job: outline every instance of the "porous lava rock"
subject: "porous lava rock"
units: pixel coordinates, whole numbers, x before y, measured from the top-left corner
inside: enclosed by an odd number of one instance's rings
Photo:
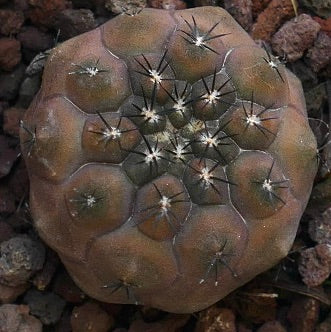
[[[218,7],[202,7],[178,11],[151,9],[127,11],[94,30],[67,41],[56,47],[49,56],[43,77],[42,87],[21,122],[21,145],[31,181],[30,206],[35,226],[42,238],[57,252],[76,283],[90,296],[105,302],[142,304],[177,313],[189,313],[206,308],[258,274],[274,265],[287,254],[292,244],[300,218],[308,200],[316,170],[316,142],[308,123],[303,94],[299,80],[265,49],[260,48],[226,11]]]

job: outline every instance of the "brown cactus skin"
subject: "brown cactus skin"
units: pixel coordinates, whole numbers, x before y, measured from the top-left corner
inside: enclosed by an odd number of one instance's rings
[[[200,7],[192,9],[173,11],[146,9],[136,13],[119,15],[99,28],[67,41],[54,49],[49,58],[44,73],[42,87],[26,114],[21,126],[21,144],[31,180],[30,205],[36,228],[45,242],[57,252],[75,281],[88,295],[105,302],[142,304],[177,313],[190,313],[207,307],[278,262],[289,252],[299,221],[308,200],[316,170],[316,142],[308,123],[303,94],[299,80],[266,51],[256,46],[253,41],[224,10],[218,7]]]

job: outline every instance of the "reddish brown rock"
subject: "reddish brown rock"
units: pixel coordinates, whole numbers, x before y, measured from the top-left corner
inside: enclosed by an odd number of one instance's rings
[[[5,305],[0,306],[0,332],[25,332],[29,331],[38,332],[42,332],[42,325],[40,321],[36,318],[30,315],[29,314],[29,307],[25,305],[3,304]]]
[[[3,116],[4,120],[3,128],[5,133],[12,136],[17,137],[19,136],[19,124],[25,112],[25,109],[16,107],[11,107],[13,108],[6,109]]]
[[[252,13],[254,18],[256,18],[268,5],[271,1],[272,0],[252,0]]]
[[[250,0],[225,0],[224,3],[224,7],[236,20],[247,32],[251,29],[253,21],[252,12],[252,1]]]
[[[106,313],[97,303],[93,302],[88,302],[83,305],[74,308],[71,316],[71,323],[72,331],[75,332],[87,331],[94,332],[105,332],[110,331],[114,324],[113,318]]]
[[[319,318],[319,312],[320,306],[318,301],[312,298],[301,296],[297,296],[299,297],[295,298],[289,311],[287,317],[291,324],[290,332],[311,332],[315,331],[315,327],[317,322]]]
[[[213,306],[199,313],[199,318],[194,332],[206,332],[204,331],[213,332],[236,332],[235,317],[234,313],[230,309],[224,308],[220,308]]]
[[[323,19],[317,16],[313,17],[313,18],[321,27],[321,31],[325,32],[330,38],[331,36],[331,17],[327,19]]]
[[[291,0],[272,0],[267,7],[258,17],[256,22],[253,26],[252,31],[252,37],[255,39],[261,39],[266,41],[270,40],[272,36],[283,23],[290,18],[294,16],[294,11],[293,6]]]
[[[331,245],[327,244],[321,244],[311,248],[307,249],[301,252],[301,255],[299,263],[299,271],[302,277],[303,282],[309,287],[315,287],[323,283],[329,276],[331,272]]]
[[[24,22],[24,16],[22,12],[20,11],[16,11],[4,9],[0,9],[0,33],[7,36],[18,33],[20,29]]]
[[[70,3],[66,0],[51,0],[53,1],[45,0],[29,0],[29,5],[32,7],[29,12],[28,15],[31,20],[35,25],[39,25],[50,26],[54,23],[54,17],[60,12],[70,6]]]
[[[324,32],[320,32],[317,37],[317,38],[314,43],[314,46],[308,50],[306,57],[306,60],[309,65],[313,70],[314,72],[318,72],[322,69],[324,68],[331,63],[331,36]]]
[[[298,17],[287,22],[276,32],[271,41],[273,50],[280,56],[285,56],[289,62],[293,62],[299,59],[303,56],[304,51],[311,47],[315,40],[320,29],[320,25],[315,21],[309,15],[305,14],[298,15]]]
[[[149,6],[154,8],[167,9],[185,9],[187,6],[185,2],[181,0],[149,0],[148,3]]]
[[[12,303],[16,301],[17,297],[21,295],[29,288],[29,284],[27,283],[17,286],[13,287],[4,285],[0,283],[0,302],[1,304]],[[1,330],[0,330],[1,332],[3,331]]]
[[[1,38],[0,41],[0,69],[7,71],[11,71],[21,60],[21,45],[19,41],[13,38]]]
[[[17,39],[21,42],[23,48],[31,51],[38,52],[44,51],[52,47],[54,40],[53,42],[53,37],[49,34],[40,30],[33,26],[26,26],[28,27],[23,27],[21,32],[17,35]]]

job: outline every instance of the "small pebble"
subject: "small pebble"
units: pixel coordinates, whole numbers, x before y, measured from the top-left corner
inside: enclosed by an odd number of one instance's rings
[[[41,79],[41,75],[43,71],[50,50],[48,51],[42,52],[36,55],[32,60],[26,69],[26,75],[31,76],[35,75],[39,75],[39,79]]]
[[[314,43],[313,47],[308,50],[306,57],[305,56],[306,61],[313,70],[314,72],[318,72],[322,69],[331,64],[331,37],[326,34],[327,33],[321,32],[320,31],[317,38]]]
[[[259,14],[256,22],[252,28],[252,37],[256,40],[260,39],[266,41],[270,41],[272,36],[282,24],[295,15],[293,7],[291,0],[272,0],[263,12]]]
[[[230,309],[226,308],[219,308],[214,305],[207,309],[200,312],[198,320],[194,332],[203,332],[207,331],[214,332],[236,332],[235,315]]]
[[[301,0],[300,3],[308,8],[313,11],[316,15],[326,18],[331,17],[331,1],[329,0]]]
[[[21,295],[30,287],[29,283],[27,283],[13,287],[4,285],[0,283],[0,303],[2,304],[11,303],[15,302],[17,298]],[[2,332],[1,328],[0,331]]]
[[[311,89],[306,90],[305,92],[305,96],[308,115],[311,117],[319,118],[321,113],[320,113],[322,109],[327,101],[327,97],[326,86],[325,82],[324,82],[315,86]],[[320,123],[316,121],[314,128],[317,127],[317,128],[326,129],[324,128],[320,128],[322,127]]]
[[[105,0],[105,8],[114,13],[117,14],[123,13],[124,10],[128,12],[129,13],[138,9],[147,7],[147,0],[132,0],[128,2],[129,1],[123,0]]]
[[[326,210],[326,209],[330,207],[331,197],[331,177],[327,177],[325,180],[315,185],[313,188],[310,200],[308,206],[308,210],[312,213],[316,213],[316,211],[322,212]]]
[[[148,3],[149,6],[154,8],[165,9],[175,9],[177,10],[186,9],[187,6],[185,2],[181,0],[149,0]]]
[[[42,268],[45,258],[45,249],[43,245],[40,241],[34,240],[26,235],[18,236],[12,238],[7,241],[1,243],[0,248],[0,282],[9,286],[15,286],[23,284],[31,278],[36,272]]]
[[[41,292],[35,289],[30,289],[24,297],[24,302],[28,304],[30,308],[30,312],[34,315],[38,317],[43,324],[48,325],[57,323],[60,319],[62,313],[65,306],[65,302],[62,298],[55,294],[50,292]]]
[[[62,11],[56,15],[55,20],[53,27],[60,30],[60,39],[65,40],[71,38],[75,36],[91,30],[96,27],[96,23],[94,17],[94,15],[92,11],[88,9],[67,9]]]
[[[53,38],[51,34],[46,33],[35,27],[31,26],[26,26],[28,27],[23,27],[21,32],[17,35],[17,39],[21,42],[23,55],[26,61],[31,61],[35,55],[50,48],[53,46]]]
[[[313,17],[313,18],[319,25],[320,23],[321,28],[320,32],[325,32],[330,38],[331,36],[331,16],[327,19],[323,19],[317,16]]]
[[[301,296],[297,296],[293,301],[291,306],[288,312],[287,318],[291,324],[289,331],[294,332],[314,332],[316,324],[319,318],[319,312],[320,306],[318,301],[312,298]]]
[[[9,36],[15,34],[17,34],[20,30],[24,22],[24,16],[22,12],[20,11],[15,11],[8,9],[0,9],[0,33],[4,35]]]
[[[291,71],[300,79],[301,83],[303,86],[304,91],[307,91],[314,87],[318,84],[318,78],[316,73],[312,71],[312,70],[305,62],[300,59],[300,60],[297,61],[291,64]]]
[[[78,307],[74,307],[71,317],[71,322],[72,332],[80,332],[84,331],[97,332],[105,332],[109,331],[113,328],[114,324],[114,319],[105,312],[100,306],[100,305],[95,302],[88,302]]]
[[[309,221],[309,229],[308,231],[311,238],[313,240],[320,244],[327,244],[331,245],[331,207],[327,209],[319,216]]]
[[[67,0],[51,0],[53,1],[45,0],[28,0],[29,4],[32,8],[30,8],[29,13],[29,17],[33,24],[37,26],[43,26],[50,27],[54,23],[54,19],[57,14],[65,9],[70,7],[70,2]]]
[[[271,1],[272,0],[252,0],[252,10],[253,18],[255,19],[268,5]]]
[[[10,71],[14,69],[14,67],[20,63],[21,59],[21,45],[19,41],[13,38],[0,38],[0,70]]]
[[[42,332],[42,325],[40,321],[36,318],[30,315],[29,314],[29,307],[25,305],[4,304],[0,306],[0,332]]]
[[[310,48],[313,44],[315,40],[320,29],[320,25],[315,21],[309,15],[305,14],[298,15],[298,17],[287,22],[278,30],[272,38],[271,42],[273,50],[279,55],[285,57],[289,62],[293,62],[301,58],[306,50]]]
[[[252,10],[252,1],[250,0],[224,0],[224,7],[235,19],[246,31],[250,31],[251,28],[253,23]]]
[[[32,283],[37,289],[41,291],[45,290],[52,280],[53,277],[59,265],[59,259],[56,253],[50,249],[47,248],[47,253],[45,263],[40,271],[37,272],[33,278]]]
[[[303,282],[309,287],[314,287],[318,286],[324,282],[329,276],[331,272],[331,245],[325,244],[319,244],[313,248],[309,248],[302,251],[300,257],[298,270],[302,277]]]

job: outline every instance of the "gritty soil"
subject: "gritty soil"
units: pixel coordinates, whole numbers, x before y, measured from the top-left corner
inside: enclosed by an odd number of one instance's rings
[[[112,0],[0,0],[0,332],[47,331],[137,332],[208,331],[244,332],[257,331],[277,332],[290,331],[298,332],[331,331],[331,172],[331,146],[328,135],[331,122],[331,8],[329,0],[305,0],[296,2],[289,0],[197,0],[193,1],[169,0],[134,0],[130,1]],[[90,298],[74,284],[55,253],[42,242],[34,230],[29,212],[28,199],[29,183],[24,162],[21,156],[18,136],[20,120],[40,86],[42,70],[49,50],[58,43],[96,27],[121,12],[124,5],[129,11],[131,6],[180,9],[206,5],[220,6],[227,9],[259,45],[263,43],[299,77],[303,84],[311,126],[318,140],[319,152],[317,158],[320,165],[309,204],[302,218],[295,242],[289,255],[275,267],[205,310],[189,315],[170,314],[149,307],[101,303]]]

